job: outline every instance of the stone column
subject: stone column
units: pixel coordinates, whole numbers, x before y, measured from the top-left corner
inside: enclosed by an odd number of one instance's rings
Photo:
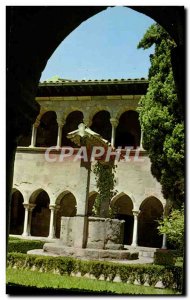
[[[38,127],[40,123],[40,121],[39,117],[40,119],[39,115],[32,127],[32,132],[31,141],[31,145],[28,147],[35,147],[36,145],[37,130]]]
[[[143,144],[142,146],[143,138],[143,130],[141,128],[141,132],[140,145],[140,149],[143,150]]]
[[[110,122],[112,126],[112,131],[111,142],[111,146],[114,147],[115,147],[115,137],[116,129],[118,124],[118,120],[114,118],[110,118]]]
[[[133,237],[131,246],[135,247],[139,245],[137,243],[138,241],[138,217],[139,211],[135,211],[133,210],[134,221],[133,232]]]
[[[32,216],[32,212],[36,205],[34,204],[30,204],[29,207],[28,222],[27,230],[28,234],[29,237],[31,234],[31,226]]]
[[[167,249],[167,239],[166,234],[163,234],[162,248],[163,249]]]
[[[25,211],[24,224],[24,228],[22,236],[28,236],[28,223],[29,209],[29,204],[24,204]]]
[[[57,143],[57,147],[61,147],[62,139],[62,131],[64,124],[63,120],[62,122],[59,122],[58,124],[58,128]]]
[[[57,116],[58,131],[57,138],[57,147],[61,147],[62,137],[62,129],[65,123],[65,120],[62,113],[60,112],[56,112]]]
[[[53,239],[55,237],[54,222],[55,211],[55,207],[54,205],[50,205],[49,208],[51,211],[50,219],[49,234],[48,238],[51,239]]]
[[[31,144],[29,147],[35,147],[36,146],[36,142],[37,130],[37,126],[36,128],[34,124],[33,123],[32,129]]]
[[[74,242],[74,246],[78,248],[86,248],[87,238],[88,216],[87,218],[88,206],[89,189],[90,181],[90,162],[82,162],[81,160],[80,173],[80,178],[82,178],[80,188],[80,199],[78,199],[77,204],[77,214],[75,218],[75,230],[74,237],[75,235]]]
[[[166,201],[166,203],[163,208],[163,217],[164,217],[168,216],[170,211],[171,205],[170,201]],[[161,249],[167,249],[167,238],[166,234],[163,234],[162,247]]]

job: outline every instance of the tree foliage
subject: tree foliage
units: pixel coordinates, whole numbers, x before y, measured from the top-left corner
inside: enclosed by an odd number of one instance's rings
[[[93,211],[96,216],[103,217],[112,217],[113,215],[112,209],[110,207],[110,202],[113,197],[118,192],[114,190],[115,182],[115,172],[116,166],[113,161],[108,164],[104,164],[98,160],[95,165],[94,168],[94,173],[96,177],[96,181],[99,194],[97,196],[94,204]]]
[[[174,41],[170,37],[166,31],[159,24],[153,24],[148,30],[140,42],[138,48],[146,49],[155,44],[155,53],[150,57],[151,65],[149,72],[149,86],[146,95],[141,98],[139,110],[140,122],[144,132],[143,137],[143,148],[148,151],[151,162],[151,169],[152,173],[161,184],[163,193],[166,199],[170,199],[176,206],[184,201],[184,118],[182,105],[177,97],[173,76],[171,62],[171,49],[176,46]]]
[[[182,206],[182,209],[173,209],[169,216],[163,217],[165,218],[161,221],[159,221],[159,224],[158,229],[161,234],[166,234],[167,236],[168,241],[169,241],[178,249],[183,253],[184,245],[184,209]]]

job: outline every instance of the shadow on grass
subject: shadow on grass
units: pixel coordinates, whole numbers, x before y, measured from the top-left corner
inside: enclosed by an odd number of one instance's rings
[[[87,295],[85,296],[92,295],[118,295],[117,293],[104,291],[95,291],[76,289],[67,289],[59,288],[61,289],[45,288],[29,287],[17,284],[9,283],[6,286],[6,294],[10,295],[11,296],[16,296],[20,295],[27,296],[31,296],[36,295],[34,296],[51,295],[76,295]]]

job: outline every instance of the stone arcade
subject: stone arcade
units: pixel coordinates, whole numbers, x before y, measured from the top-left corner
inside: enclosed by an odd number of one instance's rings
[[[129,160],[125,162],[117,161],[116,186],[117,194],[111,201],[110,205],[117,210],[117,219],[125,221],[124,230],[124,245],[151,247],[166,247],[166,238],[158,235],[156,221],[165,213],[166,201],[163,197],[160,185],[152,175],[150,169],[150,160],[142,145],[143,132],[140,127],[137,110],[140,97],[147,92],[148,81],[144,79],[79,81],[66,80],[55,77],[50,80],[40,83],[38,89],[36,100],[42,109],[31,129],[31,135],[20,138],[16,153],[11,208],[10,234],[39,237],[45,237],[49,240],[60,239],[61,217],[67,217],[71,224],[77,218],[89,216],[90,224],[94,222],[92,210],[97,193],[97,189],[94,174],[92,173],[89,187],[88,208],[85,213],[86,182],[82,180],[84,174],[81,174],[80,161],[74,161],[69,158],[60,163],[58,160],[52,163],[45,161],[45,152],[48,147],[55,146],[62,147],[71,146],[78,150],[77,146],[66,137],[68,133],[78,128],[78,125],[82,122],[109,141],[113,147],[123,146],[122,148],[131,146],[138,151],[140,159],[136,159],[135,150],[131,150]],[[54,157],[60,155],[60,149],[52,151]],[[81,235],[79,227],[77,235]],[[89,226],[89,235],[91,230]]]

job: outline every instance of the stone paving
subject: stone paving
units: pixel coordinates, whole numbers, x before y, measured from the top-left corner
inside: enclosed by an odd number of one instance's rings
[[[134,260],[126,260],[110,259],[106,258],[92,259],[95,260],[104,261],[108,261],[117,263],[132,264],[148,264],[153,263],[153,258],[149,257],[145,257],[141,256],[138,259]],[[46,252],[42,250],[44,249],[34,249],[36,250],[31,250],[26,253],[30,254],[41,255],[48,256],[59,257],[59,255],[57,254]],[[82,258],[79,259],[86,260],[90,260],[84,257]]]

